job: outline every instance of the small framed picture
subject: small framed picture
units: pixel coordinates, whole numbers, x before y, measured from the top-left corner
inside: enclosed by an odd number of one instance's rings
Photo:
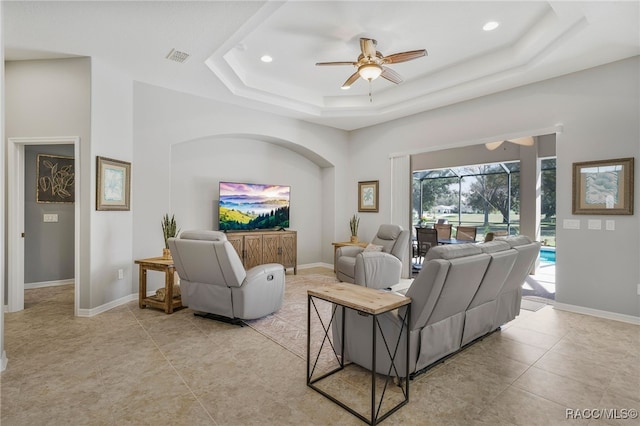
[[[119,210],[126,211],[130,210],[130,183],[131,163],[97,156],[97,175],[96,210]]]
[[[379,181],[364,181],[358,182],[358,212],[378,212],[379,208]]]
[[[62,156],[43,154],[37,154],[37,176],[36,199],[36,203],[74,203],[75,199],[75,161],[73,157]]]
[[[573,163],[572,214],[609,215],[633,215],[634,173],[634,158],[616,159]]]

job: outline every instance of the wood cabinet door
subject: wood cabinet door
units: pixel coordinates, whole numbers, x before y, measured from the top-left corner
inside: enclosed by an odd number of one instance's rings
[[[263,234],[263,263],[281,263],[281,255],[280,240],[281,236],[278,234]]]
[[[262,242],[263,238],[262,235],[244,235],[244,265],[245,269],[249,269],[253,267],[264,263],[263,258]]]
[[[282,262],[285,268],[292,267],[296,268],[297,258],[297,243],[296,233],[292,232],[292,233],[283,234],[281,237],[282,243],[281,242]]]
[[[245,260],[243,258],[243,236],[234,234],[227,234],[227,239],[231,244],[234,248],[241,260],[241,261]]]

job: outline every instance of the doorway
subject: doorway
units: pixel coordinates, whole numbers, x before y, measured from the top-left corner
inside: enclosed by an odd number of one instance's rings
[[[8,260],[7,264],[8,278],[8,294],[7,303],[9,312],[16,312],[24,309],[24,284],[25,247],[24,240],[25,218],[25,146],[30,145],[73,145],[76,172],[80,170],[80,137],[17,137],[8,139],[7,164],[8,177],[7,181],[8,203],[8,232],[7,236],[8,248]],[[79,306],[80,248],[80,178],[75,180],[75,186],[73,254],[74,262],[74,315],[78,316]]]

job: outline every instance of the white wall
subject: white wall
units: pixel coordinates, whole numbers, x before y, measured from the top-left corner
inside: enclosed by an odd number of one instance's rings
[[[321,258],[321,245],[317,243],[322,240],[322,198],[318,195],[323,193],[322,176],[322,168],[305,157],[284,147],[259,140],[240,138],[218,137],[208,137],[201,139],[174,145],[171,152],[171,198],[173,211],[167,213],[175,213],[178,224],[182,230],[193,229],[218,229],[218,219],[217,202],[219,198],[219,181],[225,181],[285,185],[291,186],[290,213],[290,229],[298,231],[298,265],[318,262]]]
[[[300,178],[309,187],[321,187],[322,191],[316,196],[321,200],[340,198],[345,191],[345,182],[348,169],[346,132],[279,116],[238,107],[141,83],[134,83],[134,155],[132,203],[133,213],[133,251],[134,259],[159,255],[163,246],[160,219],[164,213],[177,212],[181,208],[172,189],[184,184],[172,165],[173,145],[178,150],[181,143],[203,139],[221,141],[232,139],[254,144],[274,144],[280,146],[277,150],[267,145],[261,147],[264,157],[259,163],[270,168],[281,167],[281,171],[267,173],[266,168],[254,176],[270,183],[270,176],[287,180]],[[335,230],[325,225],[335,223],[336,211],[332,204],[320,202],[300,203],[296,199],[295,223],[291,228],[299,232],[299,257],[301,262],[332,262],[333,250],[331,244],[336,239]],[[259,162],[249,151],[238,152],[233,148],[218,146],[221,154],[234,159],[225,165],[225,176],[227,170],[235,176],[254,173],[242,164],[248,155],[252,167]],[[202,219],[187,215],[188,219],[183,220],[176,214],[182,226],[189,226],[190,222],[211,226]],[[160,286],[162,276],[149,274],[150,290]],[[303,197],[295,189],[297,182],[292,182],[292,197]],[[301,247],[311,247],[314,243],[316,247],[306,254]],[[213,170],[207,179],[211,179],[215,192],[215,183],[211,176],[219,174]],[[310,162],[314,163],[311,170],[300,170]],[[310,184],[314,174],[318,176],[318,183]],[[182,171],[189,166],[189,160],[180,166]],[[310,236],[309,241],[300,241],[306,236]],[[315,238],[320,228],[320,239]],[[305,193],[303,200],[312,195]],[[213,193],[208,197],[214,201]],[[291,173],[285,177],[282,172]],[[206,155],[215,155],[215,151]],[[317,211],[319,203],[322,209]]]
[[[79,308],[89,308],[90,271],[89,246],[90,235],[88,225],[91,206],[90,197],[91,168],[90,164],[91,126],[91,61],[87,58],[75,58],[71,59],[26,61],[11,61],[5,63],[6,71],[5,79],[6,89],[4,98],[6,106],[5,117],[6,123],[4,145],[7,137],[39,137],[76,136],[80,137],[81,168],[76,171],[76,184],[80,183],[81,193],[80,199],[81,223],[83,227],[81,246],[80,277],[80,292]]]
[[[95,211],[96,195],[96,155],[128,162],[133,162],[133,83],[131,79],[95,56],[92,60],[91,89],[91,147],[90,160],[86,165],[91,168],[90,178],[81,189],[91,202],[90,234],[91,238],[90,254],[91,264],[90,308],[98,307],[137,292],[138,286],[132,277],[134,268],[132,242],[133,211]],[[118,269],[123,269],[123,279],[118,279]]]
[[[5,152],[6,142],[4,128],[5,130],[5,107],[4,48],[4,29],[3,31],[4,19],[3,13],[4,7],[4,3],[0,3],[0,58],[2,61],[2,66],[0,66],[0,163],[6,171]],[[0,222],[3,226],[0,226],[0,241],[4,241],[0,248],[0,276],[6,283],[5,276],[5,222],[5,193],[5,173],[0,173]],[[0,309],[3,309],[0,313],[0,372],[6,368],[7,362],[6,353],[4,349],[4,305],[5,296],[4,285],[0,290]]]
[[[424,113],[350,133],[217,102],[140,83],[134,83],[102,61],[92,59],[91,105],[71,117],[81,120],[77,126],[64,127],[70,115],[63,112],[75,95],[74,88],[88,81],[89,73],[73,77],[63,66],[89,60],[77,59],[8,64],[7,85],[20,82],[7,97],[21,103],[22,116],[13,116],[7,108],[7,136],[77,135],[81,136],[82,224],[85,239],[81,242],[82,262],[88,266],[81,274],[81,308],[93,308],[136,292],[137,272],[132,259],[158,255],[163,243],[159,225],[160,216],[177,208],[171,186],[182,184],[172,169],[172,147],[188,141],[226,137],[253,143],[274,144],[287,151],[285,168],[295,168],[300,155],[315,164],[307,177],[317,174],[322,209],[317,223],[300,225],[297,230],[312,237],[320,226],[322,236],[304,262],[332,262],[331,242],[348,237],[348,219],[357,209],[357,181],[380,180],[380,213],[362,213],[360,239],[370,239],[380,223],[390,220],[390,155],[397,152],[416,153],[504,138],[547,133],[561,122],[564,130],[557,136],[558,194],[571,194],[571,162],[620,157],[639,157],[639,58],[635,58]],[[584,223],[581,231],[558,229],[557,302],[638,317],[636,286],[640,281],[639,253],[640,225],[637,216],[572,216],[569,196],[558,198],[558,221],[572,217]],[[132,212],[95,212],[95,158],[96,154],[132,162]],[[587,231],[587,218],[615,219],[616,231]],[[42,102],[43,93],[65,93],[61,102]],[[281,150],[267,152],[265,161],[277,163]],[[116,280],[119,268],[125,269],[125,280]],[[299,214],[315,218],[316,212],[302,210]],[[44,77],[34,86],[32,77]],[[9,75],[10,68],[25,68]],[[265,171],[260,179],[272,176]],[[91,113],[91,128],[86,126]],[[242,158],[235,163],[241,168]]]
[[[389,154],[399,152],[416,153],[521,136],[545,134],[561,123],[563,131],[557,135],[557,204],[557,219],[560,225],[565,218],[580,219],[582,230],[557,229],[556,301],[564,304],[636,317],[640,316],[639,301],[636,288],[640,280],[638,261],[640,257],[640,222],[638,218],[638,184],[635,189],[636,213],[632,216],[572,216],[571,211],[572,162],[625,157],[640,158],[640,59],[636,57],[627,60],[484,97],[372,127],[352,132],[350,140],[350,156],[353,175],[346,186],[353,187],[358,180],[381,179],[381,195],[389,186],[390,163]],[[379,214],[368,214],[361,223],[364,233],[371,234],[377,224],[390,218],[389,198],[382,195]],[[587,219],[614,219],[616,224],[615,231],[591,231],[585,229]],[[355,194],[348,194],[350,204],[356,204]],[[634,178],[638,183],[638,166]],[[346,220],[346,214],[338,222]]]

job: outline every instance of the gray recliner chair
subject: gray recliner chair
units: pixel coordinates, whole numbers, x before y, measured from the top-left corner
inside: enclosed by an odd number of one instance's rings
[[[241,260],[224,233],[216,231],[183,231],[178,238],[170,238],[168,242],[177,272],[180,278],[182,303],[195,311],[204,312],[205,316],[237,323],[266,316],[278,310],[283,304],[285,285],[285,273],[283,265],[273,263],[255,266],[247,271],[242,264]]]
[[[373,251],[357,246],[348,246],[340,247],[336,253],[336,275],[340,281],[357,284],[376,289],[388,288],[400,282],[402,266],[406,260],[409,247],[410,230],[404,230],[400,225],[382,224],[379,229],[371,244],[381,251]]]

